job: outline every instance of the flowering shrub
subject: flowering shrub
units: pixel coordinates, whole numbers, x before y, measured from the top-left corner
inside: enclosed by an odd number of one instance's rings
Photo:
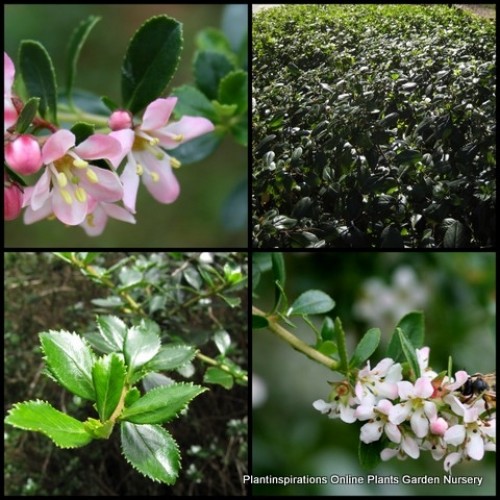
[[[140,180],[158,203],[171,204],[179,197],[180,186],[173,170],[184,164],[201,160],[213,152],[226,134],[231,134],[240,145],[247,146],[247,94],[246,49],[246,11],[230,6],[225,17],[245,26],[237,36],[211,28],[199,33],[195,65],[196,86],[186,85],[174,90],[170,98],[162,95],[177,69],[183,42],[181,23],[167,16],[156,16],[146,21],[130,40],[122,66],[122,102],[118,105],[105,96],[101,98],[74,88],[77,61],[83,44],[99,18],[92,15],[75,29],[68,47],[68,73],[65,94],[58,93],[54,68],[49,54],[38,41],[22,41],[17,64],[4,52],[4,143],[5,147],[4,200],[4,220],[11,220],[20,215],[21,207],[25,207],[24,222],[30,224],[48,218],[55,218],[70,226],[80,225],[92,237],[102,233],[109,217],[135,224],[136,201]]]
[[[285,288],[286,273],[283,256],[279,253],[260,254],[254,258],[254,289],[258,285],[262,272],[272,269],[275,286],[275,300],[273,309],[266,313],[253,305],[253,329],[267,328],[295,349],[343,376],[340,382],[329,382],[332,389],[326,400],[318,399],[312,404],[316,410],[349,424],[360,424],[359,458],[363,466],[372,467],[395,456],[400,459],[419,458],[421,450],[429,450],[435,460],[444,460],[444,469],[449,473],[454,465],[466,459],[481,460],[486,451],[496,451],[496,419],[494,407],[489,405],[489,386],[486,381],[474,382],[478,375],[471,375],[461,370],[452,375],[451,357],[447,371],[438,373],[429,366],[430,348],[424,346],[424,318],[422,312],[409,312],[400,319],[389,342],[385,357],[374,366],[370,358],[379,346],[381,334],[379,327],[369,329],[349,356],[347,349],[345,335],[340,318],[333,321],[327,316],[319,329],[312,321],[311,315],[327,313],[335,307],[335,302],[324,292],[317,290],[306,291],[289,306]],[[284,324],[295,328],[294,317],[303,318],[315,334],[316,342],[311,346],[297,338]]]

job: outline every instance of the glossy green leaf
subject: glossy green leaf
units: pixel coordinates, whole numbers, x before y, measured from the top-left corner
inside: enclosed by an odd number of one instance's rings
[[[194,64],[194,74],[197,87],[211,100],[216,99],[218,94],[219,84],[225,75],[226,75],[235,68],[227,56],[219,52],[207,51],[201,51],[196,54]]]
[[[406,359],[410,366],[414,375],[414,381],[420,377],[420,367],[418,362],[418,358],[414,347],[408,338],[403,331],[399,328],[396,329],[400,341],[401,347]]]
[[[237,307],[241,305],[241,299],[238,297],[229,297],[225,295],[221,294],[217,294],[217,296],[221,298],[227,304],[232,308],[233,308]]]
[[[141,394],[139,390],[135,387],[133,387],[133,388],[129,390],[125,398],[125,406],[127,407],[134,403],[136,401],[141,397]]]
[[[129,374],[131,374],[144,365],[156,355],[160,348],[161,343],[158,334],[151,328],[146,325],[142,324],[140,325],[129,328],[124,343],[124,349],[125,361],[128,367]]]
[[[267,319],[267,318],[264,317],[259,315],[252,315],[252,328],[255,329],[259,329],[268,327],[269,323]]]
[[[137,471],[155,481],[163,482],[167,484],[172,484],[176,481],[180,467],[180,454],[176,442],[168,432],[159,425],[138,425],[128,422],[121,422],[121,442],[123,454],[126,459]]]
[[[316,290],[309,290],[298,297],[291,306],[287,314],[288,316],[310,314],[319,314],[328,312],[335,307],[335,302],[324,292]]]
[[[209,51],[222,53],[229,57],[232,53],[232,51],[228,40],[224,34],[218,29],[211,27],[204,29],[197,33],[196,38],[196,42],[197,48],[201,51]]]
[[[182,46],[182,25],[177,21],[167,16],[156,16],[145,22],[134,35],[129,44],[122,67],[122,96],[125,107],[135,114],[161,95],[175,73],[180,57]]]
[[[444,248],[462,248],[467,246],[469,240],[466,228],[461,222],[456,220],[450,224],[445,233],[444,238]]]
[[[381,332],[379,328],[373,328],[368,330],[357,345],[351,359],[349,363],[350,367],[358,367],[362,365],[373,353],[377,348],[380,341]]]
[[[415,348],[420,348],[423,344],[425,335],[424,324],[424,316],[422,311],[414,311],[413,312],[407,313],[398,323],[391,338],[387,351],[387,356],[397,361],[403,360],[403,352],[402,352],[398,329],[402,330],[413,346]]]
[[[224,104],[237,104],[237,113],[240,114],[246,112],[248,108],[248,76],[247,72],[241,70],[239,71],[232,71],[223,78],[220,83],[218,93],[218,100]]]
[[[193,359],[196,353],[196,349],[194,347],[185,345],[164,345],[154,357],[147,364],[147,368],[152,371],[168,371],[176,369],[180,367]]]
[[[218,331],[214,333],[213,338],[214,341],[217,347],[217,348],[221,354],[225,354],[230,346],[231,342],[231,338],[229,334],[226,330],[218,330]]]
[[[335,326],[333,320],[329,317],[325,317],[322,326],[320,335],[322,340],[326,341],[331,340],[333,340],[335,336]]]
[[[79,144],[95,133],[95,125],[93,124],[82,122],[77,122],[71,127],[71,131],[75,136],[77,145]]]
[[[120,419],[139,424],[154,424],[166,422],[177,416],[179,412],[185,408],[192,399],[206,390],[206,388],[188,383],[178,383],[167,386],[162,386],[151,390],[123,411],[121,415]]]
[[[52,375],[67,389],[73,393],[85,399],[91,400],[95,400],[95,392],[92,380],[92,368],[94,361],[94,355],[91,349],[85,340],[75,333],[71,333],[66,331],[50,331],[40,333],[40,339],[47,364]]]
[[[205,371],[203,382],[209,384],[217,384],[222,386],[226,389],[231,389],[234,383],[234,377],[229,373],[216,367],[210,367]]]
[[[127,332],[127,327],[121,319],[115,316],[106,316],[97,316],[96,320],[97,322],[99,332],[104,342],[107,346],[107,350],[102,352],[108,353],[115,351],[122,351],[123,349],[124,342]]]
[[[174,111],[174,115],[179,118],[185,115],[194,116],[203,116],[213,121],[216,116],[212,102],[198,89],[192,86],[184,85],[173,90],[172,95],[179,97]]]
[[[57,90],[55,73],[53,65],[50,57],[43,45],[36,41],[27,40],[21,42],[19,58],[20,62],[20,69],[26,89],[30,97],[36,97],[40,98],[39,112],[41,116],[57,124]]]
[[[92,440],[92,436],[85,430],[83,423],[64,413],[54,408],[47,402],[38,400],[36,401],[29,401],[15,404],[6,417],[5,422],[18,428],[42,433],[49,437],[56,445],[62,448],[72,448],[84,446]]]
[[[37,113],[40,102],[40,98],[32,97],[25,104],[21,112],[18,117],[15,128],[16,132],[20,134],[24,133],[28,128],[31,124]]]
[[[91,15],[79,24],[72,33],[68,47],[67,56],[67,75],[66,92],[71,103],[71,92],[72,92],[78,59],[82,48],[90,32],[100,19],[100,17]]]
[[[340,368],[343,372],[347,372],[348,368],[348,356],[346,342],[346,337],[345,332],[343,328],[342,323],[338,316],[335,320],[335,334],[338,348],[339,352],[340,362]]]
[[[92,374],[96,395],[96,404],[99,415],[102,422],[108,420],[111,416],[119,403],[125,383],[125,366],[123,361],[117,353],[112,353],[98,359],[94,364],[92,370]]]

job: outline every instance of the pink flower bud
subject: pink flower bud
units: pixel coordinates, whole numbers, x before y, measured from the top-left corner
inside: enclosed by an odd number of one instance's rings
[[[23,194],[19,186],[14,182],[9,179],[4,172],[4,220],[12,220],[16,219],[19,215],[22,207],[23,199]]]
[[[131,114],[127,111],[123,110],[119,110],[112,113],[108,122],[111,129],[114,131],[130,128],[132,128],[132,118]]]
[[[430,422],[430,429],[432,434],[443,436],[445,432],[448,428],[448,423],[442,418],[440,417]]]
[[[8,143],[5,148],[5,159],[9,167],[16,172],[22,175],[29,175],[37,172],[43,164],[41,150],[37,141],[31,135],[22,135],[13,141]]]

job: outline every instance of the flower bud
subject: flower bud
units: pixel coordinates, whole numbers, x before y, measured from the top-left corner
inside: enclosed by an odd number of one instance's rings
[[[22,175],[28,175],[36,173],[40,169],[43,164],[41,150],[37,141],[31,135],[22,135],[13,141],[8,143],[5,148],[5,159],[9,167],[16,172]]]
[[[9,179],[4,172],[4,220],[12,220],[16,219],[19,215],[22,207],[23,199],[23,194],[19,186],[14,182]]]
[[[120,130],[128,128],[132,128],[132,118],[131,114],[127,111],[123,110],[119,110],[112,113],[108,123],[110,128],[114,131]]]

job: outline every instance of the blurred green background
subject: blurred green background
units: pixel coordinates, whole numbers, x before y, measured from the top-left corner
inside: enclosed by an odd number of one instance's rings
[[[287,274],[286,292],[290,303],[306,290],[317,289],[328,293],[337,303],[330,316],[341,318],[347,335],[347,347],[350,355],[364,333],[371,327],[380,327],[382,331],[381,345],[371,358],[373,367],[383,357],[395,324],[405,313],[415,309],[424,311],[426,332],[424,345],[431,347],[429,364],[437,372],[447,369],[449,355],[453,357],[453,372],[463,368],[470,373],[495,371],[496,270],[495,255],[491,253],[302,253],[285,255]],[[253,476],[328,476],[334,474],[366,477],[367,472],[360,467],[357,456],[359,425],[330,419],[313,409],[312,402],[326,398],[330,390],[327,381],[341,380],[341,376],[310,360],[290,347],[266,329],[253,331],[253,374],[259,378],[253,381],[253,397],[261,400],[253,409]],[[252,490],[255,495],[476,495],[495,495],[495,453],[486,452],[484,460],[464,462],[452,468],[453,476],[481,476],[484,480],[481,487],[457,485],[343,485],[254,485]],[[394,459],[380,464],[372,473],[381,476],[437,476],[441,478],[445,475],[442,461],[434,461],[429,452],[421,452],[420,459],[401,461]],[[271,271],[262,275],[253,304],[266,312],[272,309],[274,297]],[[300,320],[293,320],[298,329],[291,331],[309,344],[314,344],[314,333]],[[323,315],[315,323],[320,326]]]
[[[246,185],[248,160],[246,148],[236,145],[232,139],[226,138],[214,154],[201,162],[185,166],[176,172],[181,186],[180,198],[172,205],[158,204],[141,184],[137,205],[136,226],[110,219],[103,235],[92,239],[79,227],[66,227],[58,221],[44,221],[26,227],[21,219],[5,224],[5,244],[10,247],[89,246],[100,248],[123,246],[145,247],[160,246],[225,247],[247,247]],[[9,5],[5,5],[5,49],[16,65],[19,43],[25,39],[38,40],[45,46],[53,60],[59,85],[65,81],[66,48],[70,35],[79,22],[90,15],[103,16],[92,32],[82,51],[76,77],[77,87],[120,101],[120,67],[130,38],[145,20],[155,15],[166,14],[183,23],[184,35],[184,46],[178,71],[167,89],[167,94],[176,86],[194,82],[191,67],[195,49],[195,36],[201,30],[208,27],[220,28],[225,5]],[[232,202],[231,195],[239,186],[241,197]]]

